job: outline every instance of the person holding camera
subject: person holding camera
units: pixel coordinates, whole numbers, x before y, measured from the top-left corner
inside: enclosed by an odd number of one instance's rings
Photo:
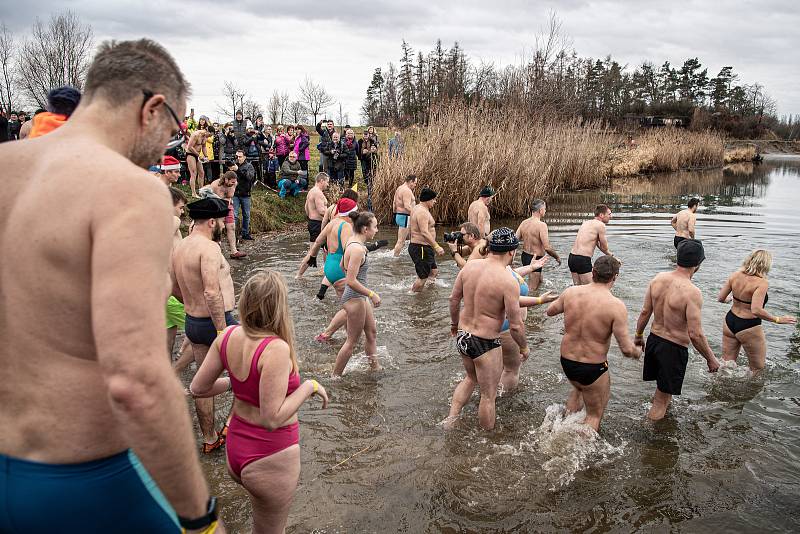
[[[320,137],[320,142],[317,146],[317,148],[320,153],[320,170],[332,177],[332,162],[325,151],[325,147],[331,144],[333,135],[335,132],[334,121],[329,119],[327,120],[324,119],[318,123],[315,128]]]
[[[459,231],[444,234],[444,238],[459,269],[463,268],[469,260],[478,260],[485,259],[489,253],[486,239],[481,238],[479,229],[474,223],[466,222],[460,226]],[[502,324],[500,340],[502,348],[503,371],[500,382],[503,393],[516,389],[519,381],[519,374],[521,366],[527,358],[527,354],[521,354],[519,346],[510,335],[508,321]],[[527,308],[551,302],[559,296],[551,292],[547,292],[539,297],[529,297],[530,289],[524,277],[545,264],[547,258],[542,258],[516,269],[508,268],[509,274],[520,284],[520,304],[523,324],[527,316]]]
[[[330,162],[330,166],[332,171],[331,180],[341,188],[344,188],[345,166],[345,159],[342,155],[341,148],[340,136],[338,132],[333,132],[330,141],[323,147],[323,152]]]

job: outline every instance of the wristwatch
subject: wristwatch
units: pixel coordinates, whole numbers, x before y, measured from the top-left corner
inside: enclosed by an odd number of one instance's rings
[[[208,502],[207,513],[203,516],[193,519],[189,519],[178,516],[179,523],[181,527],[187,530],[198,530],[207,527],[217,520],[217,500],[215,496],[211,496]]]

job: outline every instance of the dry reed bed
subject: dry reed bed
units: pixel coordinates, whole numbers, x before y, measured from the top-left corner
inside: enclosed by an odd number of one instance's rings
[[[402,157],[382,160],[373,184],[373,207],[380,220],[387,221],[391,216],[394,191],[407,175],[414,174],[418,177],[418,190],[429,186],[439,194],[434,214],[437,220],[455,222],[465,219],[468,205],[477,198],[481,188],[488,184],[498,191],[491,210],[498,215],[522,216],[527,214],[531,200],[538,197],[547,198],[558,191],[598,187],[607,184],[609,178],[690,168],[720,166],[723,161],[723,140],[716,134],[664,128],[645,132],[637,138],[638,147],[627,148],[621,135],[599,124],[560,119],[552,116],[533,116],[505,109],[500,110],[452,104],[437,109],[427,127],[413,127],[405,131],[405,149]]]
[[[724,155],[724,163],[726,164],[742,162],[752,162],[756,154],[756,146],[748,145],[746,146],[735,147],[728,149],[726,149]]]

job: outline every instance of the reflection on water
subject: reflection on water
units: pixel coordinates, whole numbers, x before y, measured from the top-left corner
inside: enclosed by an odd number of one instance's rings
[[[234,265],[237,286],[253,269],[266,266],[283,272],[289,282],[302,374],[322,380],[332,397],[329,409],[323,412],[312,402],[301,411],[302,476],[290,518],[289,532],[514,532],[563,530],[578,531],[797,531],[800,446],[800,333],[793,327],[765,324],[769,346],[766,371],[752,377],[745,367],[727,368],[716,376],[707,374],[701,357],[692,353],[683,390],[665,420],[651,425],[645,419],[654,385],[641,382],[641,362],[624,359],[614,345],[609,355],[613,390],[599,435],[580,436],[587,431],[562,412],[569,386],[561,372],[558,358],[563,319],[544,317],[541,309],[533,309],[526,323],[533,354],[523,367],[520,391],[498,399],[498,429],[491,434],[477,430],[477,401],[469,403],[455,429],[446,432],[439,423],[447,414],[450,396],[463,371],[449,336],[448,296],[457,270],[451,260],[441,260],[441,283],[419,295],[407,294],[415,274],[408,256],[395,259],[385,252],[370,254],[370,286],[379,289],[384,303],[376,312],[382,371],[370,374],[357,354],[343,379],[328,379],[344,334],[340,332],[332,345],[318,345],[312,340],[338,308],[330,293],[322,304],[314,296],[320,279],[292,280],[293,271],[305,251],[304,235],[255,244],[251,262]],[[722,321],[727,307],[716,302],[716,293],[724,280],[754,247],[769,248],[775,257],[770,279],[770,311],[776,314],[796,313],[800,258],[797,206],[800,199],[800,157],[769,159],[763,164],[614,181],[607,190],[560,194],[548,200],[552,243],[563,254],[568,253],[578,226],[600,202],[611,204],[615,216],[609,227],[610,247],[625,263],[614,293],[626,302],[632,327],[650,277],[675,265],[670,218],[692,195],[703,198],[696,231],[706,246],[707,259],[695,279],[704,296],[703,321],[713,349],[719,353]],[[223,515],[234,533],[248,531],[250,511],[245,493],[225,474],[223,453],[204,458],[206,473],[223,504]],[[561,291],[571,282],[567,269],[552,262],[545,267],[543,290]],[[392,228],[384,228],[379,237],[393,240]]]

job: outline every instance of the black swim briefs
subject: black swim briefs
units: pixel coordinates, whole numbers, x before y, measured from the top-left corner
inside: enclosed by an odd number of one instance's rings
[[[600,363],[592,363],[580,362],[573,360],[567,359],[562,356],[560,359],[562,368],[566,377],[571,381],[577,382],[585,386],[588,386],[595,382],[601,375],[608,371],[608,365],[607,361]]]
[[[538,260],[544,257],[544,255],[540,256],[535,254],[535,256],[523,251],[521,259],[523,267],[529,265],[533,259]],[[539,268],[532,271],[533,272],[542,272],[542,267]]]
[[[675,236],[674,239],[673,243],[675,248],[677,249],[678,245],[687,238],[680,236]]]
[[[459,330],[456,336],[456,343],[459,353],[472,359],[476,359],[492,349],[497,348],[501,346],[501,341],[499,338],[493,339],[488,339],[476,336],[463,330]]]
[[[198,318],[186,314],[185,329],[186,336],[191,343],[202,345],[211,346],[217,336],[216,327],[210,317]],[[233,317],[230,311],[224,313],[227,326],[235,325],[239,324]]]
[[[643,372],[643,381],[650,381],[656,380],[658,390],[671,395],[680,395],[688,361],[688,348],[656,335],[651,332],[648,337],[645,349]]]
[[[592,257],[581,255],[577,255],[570,253],[568,259],[568,265],[570,272],[575,273],[580,275],[592,272]]]
[[[414,264],[417,276],[421,279],[426,279],[431,275],[431,271],[438,268],[436,262],[434,249],[429,245],[424,245],[413,243],[409,243],[408,252]]]

